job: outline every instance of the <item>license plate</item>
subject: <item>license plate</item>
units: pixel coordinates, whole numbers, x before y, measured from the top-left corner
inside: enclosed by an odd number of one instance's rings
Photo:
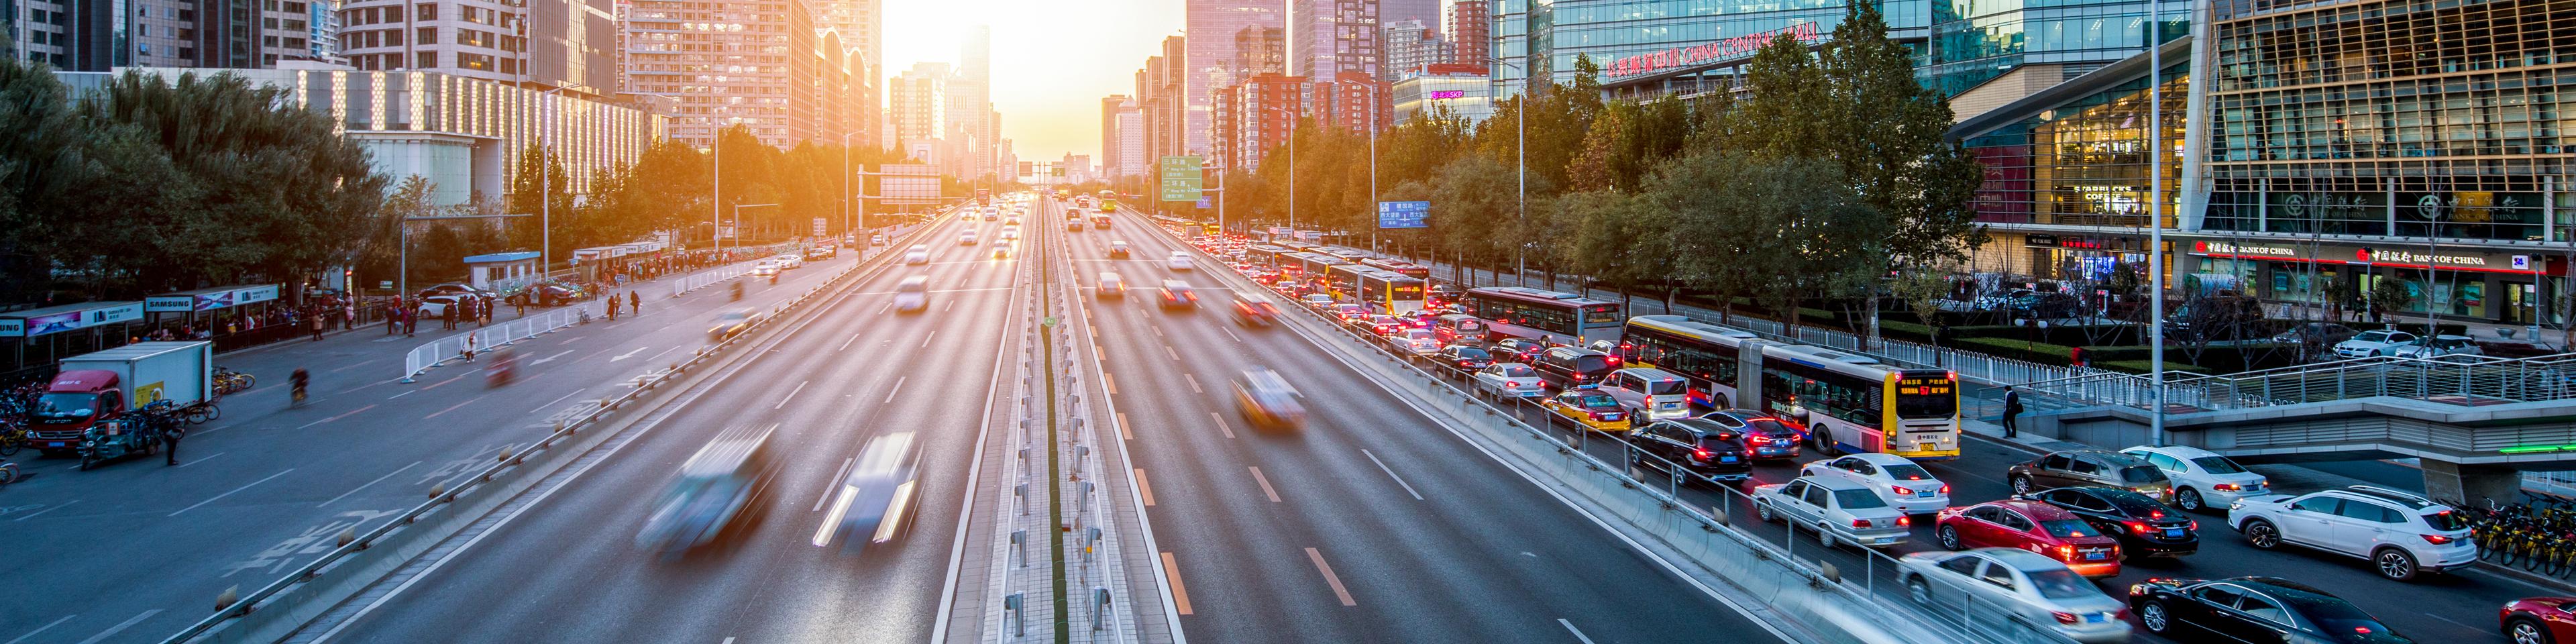
[[[2170,528],[2165,530],[2165,536],[2169,538],[2183,538],[2185,530],[2178,528]]]
[[[1919,498],[1927,499],[1936,497],[1937,491],[1934,490],[1917,491],[1916,496]]]
[[[1616,421],[1621,420],[1621,415],[1617,414],[1605,414],[1602,418],[1606,421]]]
[[[2085,621],[2088,623],[2102,623],[2106,621],[2108,615],[2099,613],[2085,615]]]
[[[53,448],[60,448],[67,447],[69,444],[62,442],[49,442],[46,447]]]
[[[1722,463],[1734,463],[1738,461],[1738,456],[1724,456],[1720,458]]]
[[[2107,553],[2101,552],[2089,552],[2085,554],[2085,560],[2101,560],[2106,558]]]

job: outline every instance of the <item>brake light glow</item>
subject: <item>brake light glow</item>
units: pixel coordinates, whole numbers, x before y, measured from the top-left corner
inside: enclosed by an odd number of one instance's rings
[[[2132,521],[2125,524],[2134,532],[2144,534],[2153,530],[2153,526],[2143,522]]]
[[[1951,487],[1945,483],[1939,488],[1939,494],[1946,496],[1951,493]]]
[[[1915,494],[1915,490],[1901,486],[1891,486],[1892,491],[1896,494],[1902,496],[1909,496]]]
[[[2211,486],[2215,491],[2230,492],[2240,491],[2244,488],[2236,484],[2228,483],[2216,483]]]
[[[2074,550],[2072,546],[2068,545],[2060,545],[2055,548],[2058,559],[2071,561],[2074,555]]]
[[[2062,624],[2074,624],[2078,623],[2079,616],[2074,613],[2059,611],[2052,611],[2053,617]]]
[[[2421,536],[2432,545],[2445,545],[2454,541],[2453,537],[2435,534],[2426,534]]]
[[[1900,515],[1897,521],[1897,525],[1900,527],[1908,527],[1911,525],[1910,516],[1906,516]]]
[[[1693,453],[1694,460],[1704,461],[1709,460],[1712,455],[1708,449],[1704,448],[1696,448]]]
[[[2188,525],[2189,529],[2196,532],[2198,528],[2197,521],[2196,519],[2190,521]]]
[[[1870,524],[1870,520],[1856,518],[1851,521],[1851,526],[1854,528],[1867,528]]]

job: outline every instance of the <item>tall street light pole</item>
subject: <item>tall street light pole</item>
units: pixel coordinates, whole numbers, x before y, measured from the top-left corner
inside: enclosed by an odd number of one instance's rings
[[[2164,354],[2164,330],[2165,256],[2163,236],[2164,180],[2162,164],[2166,151],[2162,142],[2163,125],[2161,92],[2163,67],[2160,54],[2162,46],[2162,0],[2153,0],[2149,28],[2150,67],[2148,74],[2151,114],[2149,122],[2150,138],[2151,204],[2147,211],[2150,225],[2151,295],[2151,376],[2152,380],[2151,445],[2161,446],[2166,444],[2165,416],[2167,411]]]

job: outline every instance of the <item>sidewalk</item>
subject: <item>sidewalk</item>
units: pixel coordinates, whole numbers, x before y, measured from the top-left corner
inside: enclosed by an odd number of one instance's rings
[[[2469,337],[2481,343],[2526,346],[2554,353],[2562,351],[2562,331],[2541,327],[2537,339],[2530,333],[2531,325],[2500,323],[2445,315],[2438,320],[2443,325],[2458,325],[2465,328]],[[2356,316],[2352,310],[2343,311],[2345,319],[2331,318],[2323,306],[2301,303],[2264,303],[2266,315],[2274,319],[2328,321],[2351,325],[2368,324],[2366,315]],[[2427,320],[2421,312],[2382,317],[2385,323],[2422,325]]]

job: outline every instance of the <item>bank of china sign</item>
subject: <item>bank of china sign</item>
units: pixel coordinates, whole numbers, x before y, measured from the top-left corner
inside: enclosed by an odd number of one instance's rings
[[[1775,38],[1790,37],[1802,42],[1811,43],[1823,40],[1823,35],[1815,22],[1804,22],[1779,29],[1721,40],[1688,47],[1681,47],[1618,59],[1605,70],[1606,74],[1613,77],[1642,74],[1750,56]]]

